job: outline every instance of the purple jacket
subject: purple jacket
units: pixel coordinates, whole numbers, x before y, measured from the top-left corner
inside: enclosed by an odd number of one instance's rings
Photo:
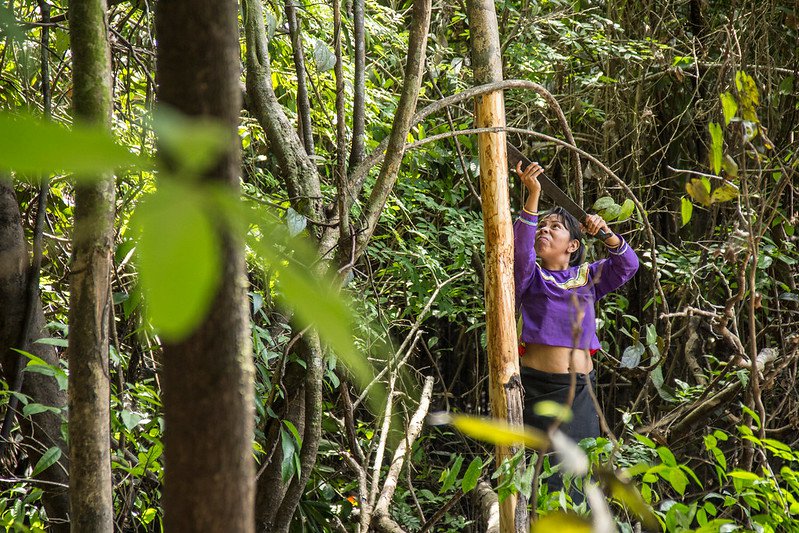
[[[639,261],[634,251],[624,240],[617,249],[608,249],[609,257],[593,263],[586,263],[560,271],[549,271],[537,264],[534,246],[538,217],[523,211],[514,225],[514,265],[516,310],[520,308],[523,321],[521,342],[570,347],[574,346],[574,326],[578,319],[578,306],[583,314],[576,347],[582,349],[598,349],[600,345],[596,333],[595,302],[630,280],[638,269]]]

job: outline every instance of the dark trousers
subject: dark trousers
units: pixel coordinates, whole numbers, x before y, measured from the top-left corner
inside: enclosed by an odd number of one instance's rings
[[[522,366],[521,377],[524,390],[524,420],[526,424],[546,432],[554,424],[554,419],[536,414],[534,410],[534,404],[547,400],[566,405],[570,386],[570,374],[557,374],[545,372]],[[600,436],[599,418],[589,391],[588,387],[595,388],[596,373],[592,370],[587,381],[584,374],[576,374],[576,386],[574,398],[571,408],[573,415],[571,420],[560,425],[559,429],[576,442],[589,437],[595,438]],[[546,479],[551,493],[563,489],[562,473],[558,472]],[[571,495],[576,504],[584,500],[584,496],[572,489]],[[557,464],[557,455],[551,458],[551,464]]]

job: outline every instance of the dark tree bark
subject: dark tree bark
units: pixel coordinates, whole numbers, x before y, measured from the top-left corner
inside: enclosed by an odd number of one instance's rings
[[[111,174],[93,176],[95,181],[77,186],[70,285],[69,342],[69,433],[71,455],[70,496],[72,530],[82,532],[106,532],[113,530],[113,512],[110,455],[110,391],[108,362],[109,346],[109,304],[111,300],[110,268],[112,259],[115,185]],[[110,51],[106,0],[76,0],[70,3],[69,13],[71,46],[73,58],[74,88],[73,104],[76,121],[93,124],[110,130],[112,106]]]
[[[207,316],[186,339],[164,344],[162,385],[165,399],[165,459],[166,470],[164,504],[166,529],[173,531],[254,531],[254,467],[252,449],[254,411],[253,398],[253,368],[250,345],[243,243],[226,228],[221,228],[222,279]],[[240,159],[237,130],[241,100],[239,84],[239,52],[236,3],[208,0],[168,0],[160,3],[156,12],[158,100],[192,116],[204,116],[218,119],[229,135],[227,148],[215,167],[205,174],[204,179],[238,192]]]
[[[17,348],[25,319],[26,306],[33,305],[32,314],[25,341],[26,350],[41,358],[50,365],[59,366],[59,360],[54,348],[48,345],[33,343],[36,339],[47,336],[44,328],[45,320],[38,295],[30,305],[27,300],[28,256],[21,219],[14,191],[7,180],[0,179],[0,303],[0,363],[3,379],[11,384],[13,378],[12,373],[19,360],[19,354],[10,348]],[[69,514],[67,446],[61,435],[62,416],[48,411],[28,417],[17,417],[23,433],[22,444],[32,464],[36,464],[46,450],[53,446],[61,448],[62,456],[59,462],[42,472],[38,477],[48,483],[42,486],[44,490],[43,500],[53,531],[66,531],[70,528],[66,522]],[[66,405],[66,393],[60,390],[55,379],[41,374],[25,372],[21,392],[32,398],[34,402],[63,409]]]
[[[285,0],[285,11],[292,43],[293,55],[297,79],[297,103],[299,127],[306,153],[310,156],[314,155],[314,145],[311,126],[310,105],[305,76],[306,71],[300,22],[297,16],[297,10],[294,0]]]
[[[354,55],[354,80],[353,87],[354,93],[352,127],[352,145],[349,162],[349,170],[354,169],[364,159],[365,129],[365,28],[364,22],[365,14],[365,0],[354,0],[353,7],[353,21],[354,29],[353,33]]]

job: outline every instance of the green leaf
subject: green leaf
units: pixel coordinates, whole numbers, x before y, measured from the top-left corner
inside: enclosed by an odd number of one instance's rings
[[[298,448],[302,448],[302,442],[303,440],[298,431],[296,427],[291,421],[287,420],[283,420],[283,423],[288,429],[295,440],[296,445],[297,444]]]
[[[718,123],[712,122],[707,125],[711,136],[711,169],[715,174],[719,174],[721,169],[723,146],[723,138],[721,126]]]
[[[124,425],[129,431],[136,427],[142,421],[142,416],[139,414],[126,409],[121,412],[121,418]]]
[[[607,196],[597,199],[592,208],[595,211],[601,211],[607,209],[616,204],[612,197]]]
[[[335,67],[336,57],[324,41],[317,39],[314,49],[313,54],[316,65],[319,72],[324,72],[332,69]]]
[[[35,477],[36,476],[54,464],[60,459],[62,452],[60,448],[54,445],[45,452],[36,464],[32,472],[31,477]]]
[[[692,216],[693,207],[693,203],[686,197],[681,197],[681,219],[683,227],[689,222]]]
[[[49,406],[38,403],[30,403],[25,405],[22,411],[22,415],[25,417],[46,412],[52,412],[58,414],[62,411],[58,408],[53,406]]]
[[[665,465],[673,467],[677,467],[677,463],[674,454],[667,448],[662,446],[657,448],[657,452],[659,456]]]
[[[470,463],[463,477],[461,486],[463,493],[467,493],[475,488],[482,472],[483,464],[480,457],[475,457]]]
[[[642,356],[645,351],[644,345],[639,342],[634,345],[628,347],[624,350],[621,361],[621,367],[626,368],[636,368],[639,364]]]
[[[463,456],[457,455],[454,463],[452,467],[448,470],[448,474],[445,478],[441,488],[438,494],[443,494],[451,489],[454,485],[460,472],[462,466],[463,460]]]
[[[617,220],[622,221],[628,219],[632,214],[635,208],[635,204],[632,200],[628,198],[624,202],[621,207]]]
[[[67,348],[68,346],[68,340],[59,338],[41,338],[34,341],[35,343]]]
[[[17,352],[26,357],[30,360],[24,369],[24,371],[37,373],[55,378],[61,391],[66,390],[68,385],[68,378],[64,370],[57,366],[51,365],[39,357],[23,350],[12,348],[12,350]]]
[[[281,473],[281,478],[284,483],[288,482],[294,474],[294,463],[293,459],[296,450],[294,441],[290,433],[281,427],[280,429],[281,435],[281,448],[282,452]]]
[[[722,162],[722,168],[725,173],[729,176],[734,178],[738,176],[738,165],[732,156],[728,154],[724,154]]]
[[[727,474],[731,477],[738,479],[753,481],[756,481],[762,479],[758,475],[751,472],[736,470]]]
[[[678,468],[671,468],[668,473],[669,481],[672,486],[680,495],[684,495],[687,486],[689,481],[686,475]]]
[[[182,339],[192,331],[206,314],[219,282],[220,263],[218,239],[209,210],[209,205],[199,190],[162,179],[156,192],[143,200],[135,212],[135,223],[140,230],[140,238],[137,251],[140,280],[146,299],[149,318],[161,336],[170,341]]]
[[[636,433],[635,432],[634,437],[634,438],[646,446],[650,448],[655,449],[656,447],[656,443],[647,437],[643,435]]]
[[[728,92],[723,92],[720,96],[724,116],[725,126],[728,125],[737,112],[738,105],[733,95]]]
[[[7,113],[0,113],[0,170],[31,174],[46,174],[58,172],[75,173],[78,178],[102,177],[101,173],[119,167],[143,163],[143,161],[115,142],[110,133],[100,128],[76,125],[70,130],[60,124],[25,115],[13,116]]]

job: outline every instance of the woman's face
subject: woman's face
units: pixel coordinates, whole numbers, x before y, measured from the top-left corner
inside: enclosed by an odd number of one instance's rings
[[[552,214],[545,217],[539,221],[536,233],[535,248],[537,255],[542,257],[555,259],[564,255],[568,256],[579,247],[579,241],[571,238],[569,230],[560,216],[556,214]]]

